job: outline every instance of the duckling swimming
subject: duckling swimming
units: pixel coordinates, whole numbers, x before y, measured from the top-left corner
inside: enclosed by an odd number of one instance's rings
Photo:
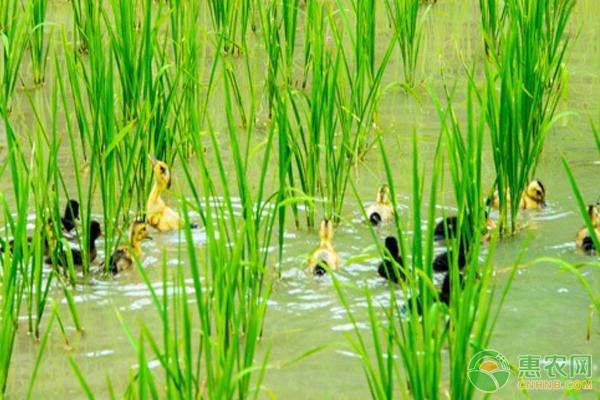
[[[72,239],[72,232],[76,225],[76,223],[79,218],[79,203],[75,200],[69,200],[65,208],[64,214],[61,218],[61,226],[63,234]],[[48,256],[51,249],[55,247],[54,233],[52,229],[52,221],[49,217],[44,227],[43,238],[43,245],[44,255]],[[10,239],[7,246],[11,253],[14,251],[14,239]],[[5,246],[5,242],[0,244],[0,252],[4,253]],[[31,236],[27,236],[27,241],[30,245],[33,240]]]
[[[434,230],[434,240],[440,242],[456,238],[456,234],[458,230],[458,216],[450,216],[445,218],[444,218],[437,223]],[[486,210],[485,214],[486,220],[485,227],[482,231],[483,235],[482,240],[486,241],[491,237],[490,231],[496,228],[495,222],[491,219]]]
[[[386,224],[391,222],[393,218],[394,212],[393,207],[389,199],[389,187],[384,184],[379,189],[377,195],[376,202],[368,207],[366,211],[367,216],[372,225],[377,226],[381,224]]]
[[[378,267],[378,274],[383,278],[391,281],[397,283],[405,278],[404,273],[401,268],[405,266],[402,259],[397,239],[392,236],[385,237],[385,246],[387,253]]]
[[[522,194],[519,206],[522,209],[538,209],[546,207],[545,196],[546,198],[546,191],[544,186],[540,180],[536,179],[531,181],[528,185],[526,189]],[[499,198],[496,192],[490,202],[493,208],[498,209],[499,207]]]
[[[146,208],[148,224],[161,232],[179,229],[181,226],[181,219],[178,213],[171,208],[167,206],[161,197],[161,193],[166,189],[170,188],[171,184],[171,177],[169,168],[164,162],[159,161],[152,157],[149,157],[152,164],[156,180],[148,199]]]
[[[122,246],[116,249],[109,259],[109,270],[114,276],[120,272],[130,268],[133,264],[135,258],[141,259],[143,255],[141,247],[141,241],[150,238],[148,232],[146,223],[142,221],[136,221],[131,224],[129,232],[129,246]]]
[[[340,264],[341,260],[339,256],[334,249],[332,244],[333,234],[333,223],[329,220],[325,219],[321,223],[319,235],[320,237],[320,244],[309,256],[307,269],[309,273],[319,276],[323,275],[327,272],[326,267],[333,271],[337,270]]]
[[[435,272],[448,272],[453,261],[454,257],[454,252],[452,248],[449,249],[435,257],[433,262],[432,267]],[[462,270],[466,264],[467,260],[467,253],[468,251],[467,246],[461,243],[458,249],[458,259],[457,259],[459,270]]]
[[[596,250],[595,245],[592,238],[587,226],[583,226],[577,233],[576,238],[576,246],[582,250],[587,253],[594,254]],[[600,239],[600,203],[595,205],[588,205],[588,214],[596,235]]]
[[[90,221],[89,239],[87,251],[87,259],[89,263],[93,262],[97,256],[96,240],[102,235],[101,227],[98,221]],[[70,248],[66,251],[70,251],[73,263],[74,266],[81,267],[84,263],[84,254],[82,249],[74,248]],[[60,246],[55,248],[56,254],[55,259],[58,266],[67,267],[68,263],[68,257],[65,251],[64,247]],[[52,257],[48,256],[45,261],[48,265],[53,263]]]
[[[79,204],[77,200],[70,199],[67,204],[65,208],[64,213],[61,219],[62,228],[64,233],[68,234],[75,228],[76,224],[79,219]]]

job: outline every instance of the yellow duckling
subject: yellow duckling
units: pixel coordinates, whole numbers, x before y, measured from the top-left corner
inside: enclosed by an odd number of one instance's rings
[[[376,202],[367,208],[366,213],[367,216],[372,225],[377,226],[381,224],[386,224],[391,222],[394,214],[394,210],[392,205],[389,199],[389,187],[384,184],[379,189],[377,195]]]
[[[174,210],[166,205],[162,199],[161,194],[165,189],[169,189],[171,185],[171,177],[169,168],[164,162],[156,160],[154,157],[148,156],[152,164],[156,180],[148,199],[146,209],[148,224],[161,232],[179,229],[181,226],[181,219],[178,213]]]
[[[325,266],[326,267],[333,271],[337,270],[340,264],[341,260],[339,256],[334,249],[332,243],[333,233],[333,225],[331,221],[327,220],[323,220],[321,224],[319,233],[320,239],[320,245],[310,254],[308,262],[308,272],[314,275],[324,275],[326,272]]]
[[[129,269],[133,265],[135,258],[141,260],[143,255],[141,247],[141,241],[150,238],[146,223],[141,221],[136,221],[131,224],[129,232],[129,245],[118,247],[109,259],[109,269],[112,274],[115,275],[122,271]]]
[[[576,237],[576,243],[577,247],[588,253],[594,253],[596,250],[595,245],[588,229],[586,225],[578,231]],[[597,237],[600,238],[600,204],[594,205],[588,205],[588,214],[595,231]]]
[[[541,181],[537,179],[531,181],[528,185],[526,189],[522,194],[519,206],[522,209],[537,209],[544,208],[546,205],[545,199],[546,193],[545,188]],[[492,208],[499,209],[499,197],[496,191],[493,197],[491,202]]]

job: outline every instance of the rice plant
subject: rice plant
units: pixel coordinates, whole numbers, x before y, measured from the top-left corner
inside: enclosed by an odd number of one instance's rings
[[[534,173],[544,145],[546,134],[556,120],[555,113],[563,92],[564,78],[564,57],[570,42],[566,28],[574,3],[570,0],[555,0],[548,2],[540,2],[525,0],[506,1],[506,21],[499,34],[497,59],[485,59],[486,90],[484,96],[487,112],[487,124],[490,134],[497,177],[496,182],[500,204],[500,226],[502,231],[515,232],[521,194]]]
[[[44,83],[47,62],[48,58],[49,42],[46,37],[46,22],[47,0],[35,0],[28,3],[32,28],[29,43],[32,65],[32,71],[34,84],[38,85]]]
[[[0,47],[2,50],[2,63],[0,64],[2,80],[0,94],[0,107],[8,112],[12,110],[12,97],[16,86],[20,78],[20,68],[27,48],[29,35],[28,27],[29,25],[29,15],[22,8],[19,1],[13,0],[5,0],[2,5],[0,27]]]
[[[422,38],[422,29],[429,7],[423,12],[419,12],[420,0],[385,0],[389,20],[390,19],[400,51],[401,58],[403,66],[404,80],[405,85],[409,88],[415,87],[416,83],[416,72]]]

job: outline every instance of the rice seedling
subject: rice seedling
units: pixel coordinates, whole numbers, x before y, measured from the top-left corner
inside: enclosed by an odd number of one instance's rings
[[[211,15],[214,30],[218,37],[218,41],[221,45],[224,53],[236,55],[240,53],[241,49],[245,47],[246,36],[250,21],[252,2],[251,0],[210,0],[208,4]]]
[[[483,35],[483,39],[485,54],[489,57],[497,57],[501,29],[503,28],[504,20],[506,17],[506,9],[505,5],[496,0],[479,0],[479,6],[481,18],[481,30]]]
[[[50,41],[46,39],[46,22],[47,0],[35,0],[28,3],[32,28],[29,43],[32,65],[32,72],[34,84],[38,85],[43,83],[45,79],[45,74],[48,57],[48,50]]]
[[[486,88],[484,96],[487,112],[487,123],[490,134],[497,177],[496,182],[500,206],[500,227],[502,232],[507,231],[510,222],[510,232],[515,232],[520,196],[534,172],[544,145],[546,134],[558,117],[555,113],[563,91],[564,67],[564,57],[570,41],[565,30],[575,2],[569,0],[556,0],[541,3],[533,1],[511,0],[506,3],[506,21],[499,34],[497,60],[487,59],[485,64]]]
[[[403,66],[404,80],[405,85],[409,88],[415,87],[416,83],[416,72],[422,37],[422,28],[428,12],[429,7],[422,13],[419,12],[420,0],[386,0],[385,4],[387,9],[388,17],[393,28],[400,51],[401,58]]]
[[[29,33],[28,29],[29,23],[29,14],[24,12],[19,2],[15,0],[5,0],[2,5],[0,28],[0,46],[2,50],[2,63],[0,64],[1,70],[2,81],[0,93],[0,107],[8,112],[11,112],[11,102],[13,93],[20,76],[20,68],[28,43]]]

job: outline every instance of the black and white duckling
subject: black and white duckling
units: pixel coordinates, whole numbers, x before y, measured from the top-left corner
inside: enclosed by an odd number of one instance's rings
[[[64,267],[68,267],[68,256],[66,251],[70,252],[74,266],[81,267],[84,263],[84,252],[79,248],[71,248],[65,249],[61,243],[60,245],[55,248],[55,260],[57,265]],[[96,240],[102,235],[101,227],[99,222],[94,220],[90,222],[89,233],[89,240],[87,250],[87,259],[89,263],[93,262],[97,256]],[[53,256],[48,256],[45,261],[46,263],[51,264],[53,263]]]
[[[458,231],[458,216],[450,216],[445,218],[444,218],[437,223],[434,230],[434,237],[435,241],[445,241],[451,239],[455,239]],[[482,238],[483,241],[487,241],[491,235],[491,231],[496,228],[496,224],[489,216],[487,212],[485,212],[486,221],[485,226],[482,232],[483,233]]]
[[[448,272],[453,261],[454,254],[454,250],[450,248],[434,258],[432,269],[436,272]],[[468,250],[466,246],[461,243],[458,248],[458,252],[457,259],[459,270],[461,270],[465,267],[467,260],[467,254]]]
[[[402,270],[404,266],[403,260],[401,256],[397,238],[391,236],[385,237],[385,245],[386,253],[378,268],[378,274],[383,278],[391,281],[398,284],[400,280],[404,280],[405,276]]]
[[[586,225],[577,232],[576,239],[576,243],[577,247],[587,253],[594,254],[596,250],[595,245],[591,236],[590,232]],[[598,204],[588,206],[588,214],[596,235],[600,239],[600,203],[596,203]]]
[[[394,211],[393,207],[389,199],[389,187],[384,184],[379,189],[377,195],[376,202],[368,207],[366,211],[366,214],[371,224],[376,226],[389,223],[393,220]]]
[[[170,171],[166,163],[155,159],[154,157],[148,156],[152,164],[155,177],[155,181],[148,199],[146,209],[148,224],[161,232],[180,229],[182,225],[181,219],[178,213],[174,210],[166,205],[164,201],[161,197],[163,191],[170,188],[171,184],[171,176]]]
[[[538,179],[533,179],[528,185],[526,189],[522,194],[519,206],[522,209],[540,209],[546,207],[546,191],[544,186],[542,182]],[[493,208],[498,209],[499,207],[499,197],[497,191],[492,198],[490,202]]]
[[[136,258],[141,261],[143,255],[141,247],[141,242],[146,239],[150,239],[146,223],[142,221],[136,221],[131,224],[129,231],[129,241],[128,245],[119,247],[114,251],[109,260],[109,271],[114,275],[131,268]]]
[[[332,244],[333,234],[333,223],[329,220],[325,219],[321,223],[319,235],[320,239],[319,245],[309,256],[307,269],[310,274],[319,276],[323,275],[327,272],[327,268],[333,271],[338,270],[341,261]]]

